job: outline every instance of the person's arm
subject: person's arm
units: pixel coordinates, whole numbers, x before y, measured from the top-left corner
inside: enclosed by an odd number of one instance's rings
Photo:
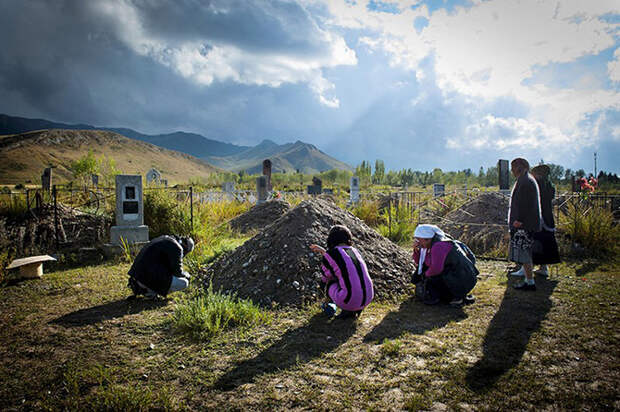
[[[430,256],[430,264],[428,268],[425,273],[427,277],[439,275],[443,272],[446,258],[448,254],[451,250],[453,246],[451,242],[437,242],[432,246]],[[425,260],[425,264],[427,264],[428,260]],[[427,253],[427,259],[428,259],[429,255]]]
[[[183,258],[183,250],[181,246],[175,241],[171,240],[166,246],[165,248],[168,261],[168,265],[172,275],[176,277],[184,277],[183,264],[182,262]]]
[[[335,278],[332,267],[327,258],[327,253],[325,249],[318,245],[313,244],[309,246],[311,250],[315,253],[322,255],[321,269],[323,274],[320,282],[327,283]]]

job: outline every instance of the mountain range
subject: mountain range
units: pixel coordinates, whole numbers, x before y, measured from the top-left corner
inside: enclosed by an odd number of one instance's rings
[[[67,124],[54,122],[42,119],[31,119],[0,114],[0,135],[8,135],[46,129],[87,130],[100,130],[114,132],[131,139],[137,140],[168,149],[188,154],[222,169],[237,172],[244,171],[251,174],[262,172],[262,160],[269,158],[272,163],[272,171],[289,173],[297,171],[310,174],[332,169],[353,170],[350,166],[324,153],[313,145],[299,141],[279,145],[272,141],[266,139],[254,147],[237,145],[214,140],[198,134],[179,131],[167,134],[147,135],[128,128],[101,127],[84,124]]]

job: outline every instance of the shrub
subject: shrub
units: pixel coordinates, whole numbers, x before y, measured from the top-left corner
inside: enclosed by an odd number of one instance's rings
[[[188,334],[196,339],[212,338],[227,329],[239,326],[246,326],[268,320],[268,315],[249,300],[238,299],[235,295],[228,295],[213,291],[211,285],[205,292],[181,302],[176,308],[173,318],[173,326],[177,331]]]
[[[385,218],[381,214],[379,210],[379,201],[359,201],[357,205],[353,207],[352,212],[355,216],[362,220],[368,225],[372,227],[376,227],[385,222]]]
[[[617,255],[620,251],[620,226],[614,224],[614,220],[612,212],[601,208],[589,207],[586,200],[577,204],[569,203],[565,214],[561,215],[560,220],[560,227],[565,233],[570,235],[572,242],[578,243],[586,249],[590,255],[602,256],[609,255]]]
[[[415,224],[417,211],[412,211],[412,207],[404,205],[400,207],[388,209],[384,211],[383,216],[384,224],[380,224],[377,229],[380,234],[385,237],[398,244],[405,244],[412,241],[416,225]]]
[[[400,352],[402,346],[402,342],[399,340],[389,340],[386,337],[382,343],[381,350],[384,356],[397,356]]]
[[[155,189],[153,190],[145,190],[144,197],[144,222],[149,228],[150,239],[166,234],[170,234],[185,235],[190,233],[190,220],[189,205],[177,201],[176,192]]]

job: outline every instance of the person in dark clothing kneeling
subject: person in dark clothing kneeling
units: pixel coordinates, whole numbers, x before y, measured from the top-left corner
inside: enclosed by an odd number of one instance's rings
[[[414,233],[413,256],[417,269],[413,277],[413,281],[416,285],[416,293],[419,294],[418,290],[423,291],[421,297],[426,305],[434,305],[442,302],[457,306],[464,304],[473,303],[475,299],[472,295],[468,295],[477,283],[478,270],[475,266],[475,256],[464,243],[452,239],[436,226],[428,224],[418,225]]]
[[[183,237],[164,235],[151,241],[142,248],[133,263],[128,273],[130,277],[128,285],[132,290],[134,296],[143,295],[149,298],[154,298],[158,295],[165,296],[169,293],[185,289],[189,283],[190,274],[183,270],[182,258],[194,249],[194,240],[190,237]]]

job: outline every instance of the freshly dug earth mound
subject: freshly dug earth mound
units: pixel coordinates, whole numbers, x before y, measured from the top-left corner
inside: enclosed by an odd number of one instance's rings
[[[241,298],[249,298],[262,305],[299,306],[317,299],[322,295],[318,286],[321,275],[320,256],[311,252],[309,245],[313,243],[325,246],[329,228],[335,224],[344,224],[353,232],[354,246],[359,249],[367,264],[375,289],[375,299],[387,299],[406,292],[410,286],[409,281],[414,267],[409,253],[380,235],[359,219],[327,200],[316,198],[303,202],[234,251],[222,257],[212,264],[202,276],[203,282],[207,285],[212,282],[215,290],[237,293]]]
[[[281,200],[271,200],[261,204],[253,206],[249,211],[236,217],[229,222],[231,228],[240,232],[245,233],[256,230],[259,230],[267,226],[289,211],[291,207],[289,203]]]
[[[36,208],[17,216],[0,216],[0,250],[10,250],[17,257],[40,254],[46,254],[56,250],[56,244],[54,214],[54,206],[44,203],[40,208]],[[58,224],[59,246],[63,249],[67,249],[83,247],[91,247],[106,240],[111,220],[105,217],[86,214],[58,204]]]
[[[460,207],[448,213],[438,225],[447,233],[453,237],[465,243],[477,254],[484,254],[499,250],[507,251],[507,246],[509,239],[507,220],[509,201],[508,197],[499,193],[483,193]]]

